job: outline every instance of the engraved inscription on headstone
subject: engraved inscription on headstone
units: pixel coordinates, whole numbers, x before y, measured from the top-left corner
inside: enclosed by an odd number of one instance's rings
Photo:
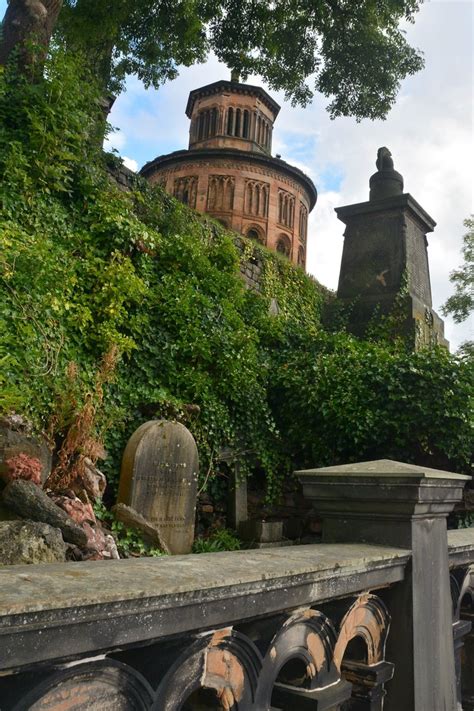
[[[125,503],[135,509],[159,529],[162,538],[173,554],[190,553],[193,544],[198,476],[198,454],[196,444],[192,435],[182,424],[162,420],[148,422],[139,427],[128,442],[123,456],[118,498],[119,502]]]

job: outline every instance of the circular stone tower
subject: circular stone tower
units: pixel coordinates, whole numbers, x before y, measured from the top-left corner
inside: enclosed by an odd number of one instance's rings
[[[222,80],[192,91],[189,96],[186,112],[190,122],[189,148],[158,157],[145,165],[140,173],[151,182],[161,184],[166,191],[198,211],[209,213],[227,227],[258,241],[272,250],[282,253],[295,264],[305,267],[306,257],[308,215],[316,203],[317,192],[313,183],[303,172],[271,154],[273,125],[281,107],[261,88],[233,81]]]

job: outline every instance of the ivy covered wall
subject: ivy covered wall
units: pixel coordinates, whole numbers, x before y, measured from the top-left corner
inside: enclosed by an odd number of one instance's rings
[[[191,429],[199,446],[202,480],[210,484],[220,449],[225,446],[253,454],[243,458],[244,471],[256,458],[265,476],[268,497],[277,496],[282,479],[296,466],[318,465],[386,456],[467,471],[472,451],[473,363],[436,348],[413,355],[402,342],[374,332],[369,341],[356,340],[342,326],[322,327],[321,314],[330,292],[279,256],[245,241],[240,244],[216,222],[197,215],[158,189],[144,185],[126,192],[112,182],[97,140],[100,115],[93,84],[84,80],[84,70],[56,52],[49,61],[46,81],[31,86],[9,72],[0,75],[0,410],[21,412],[49,437],[56,450],[59,480],[82,454],[96,458],[109,452],[102,466],[112,483],[117,481],[122,451],[130,434],[142,421],[158,416],[179,418]],[[256,262],[259,268],[259,290],[245,288],[240,265]]]

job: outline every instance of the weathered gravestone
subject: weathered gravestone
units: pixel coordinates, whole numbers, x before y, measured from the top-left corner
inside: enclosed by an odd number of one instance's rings
[[[182,424],[160,420],[147,422],[138,428],[127,443],[123,457],[118,497],[118,501],[127,504],[137,511],[159,530],[162,539],[166,544],[172,554],[190,553],[193,544],[198,477],[198,454],[196,444],[192,435]]]

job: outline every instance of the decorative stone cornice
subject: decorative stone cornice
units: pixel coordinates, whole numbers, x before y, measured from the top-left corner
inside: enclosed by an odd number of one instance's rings
[[[258,168],[265,168],[266,173],[270,171],[294,180],[299,185],[303,187],[309,198],[309,210],[311,211],[317,202],[317,191],[313,181],[299,169],[278,158],[236,149],[213,148],[209,149],[181,150],[160,156],[142,166],[140,173],[143,177],[148,178],[157,170],[167,169],[185,163],[190,163],[224,161],[252,164]]]
[[[224,92],[254,96],[258,97],[272,112],[275,120],[280,110],[280,106],[273,100],[271,96],[260,87],[226,80],[221,80],[201,87],[190,92],[186,108],[186,115],[191,118],[195,101],[199,98],[216,94],[221,94]]]
[[[395,210],[406,209],[413,218],[417,220],[421,227],[426,232],[432,232],[437,223],[432,218],[413,197],[410,193],[404,193],[402,194],[377,200],[368,201],[335,208],[336,216],[346,225],[349,218],[377,214],[384,212],[389,212]]]

